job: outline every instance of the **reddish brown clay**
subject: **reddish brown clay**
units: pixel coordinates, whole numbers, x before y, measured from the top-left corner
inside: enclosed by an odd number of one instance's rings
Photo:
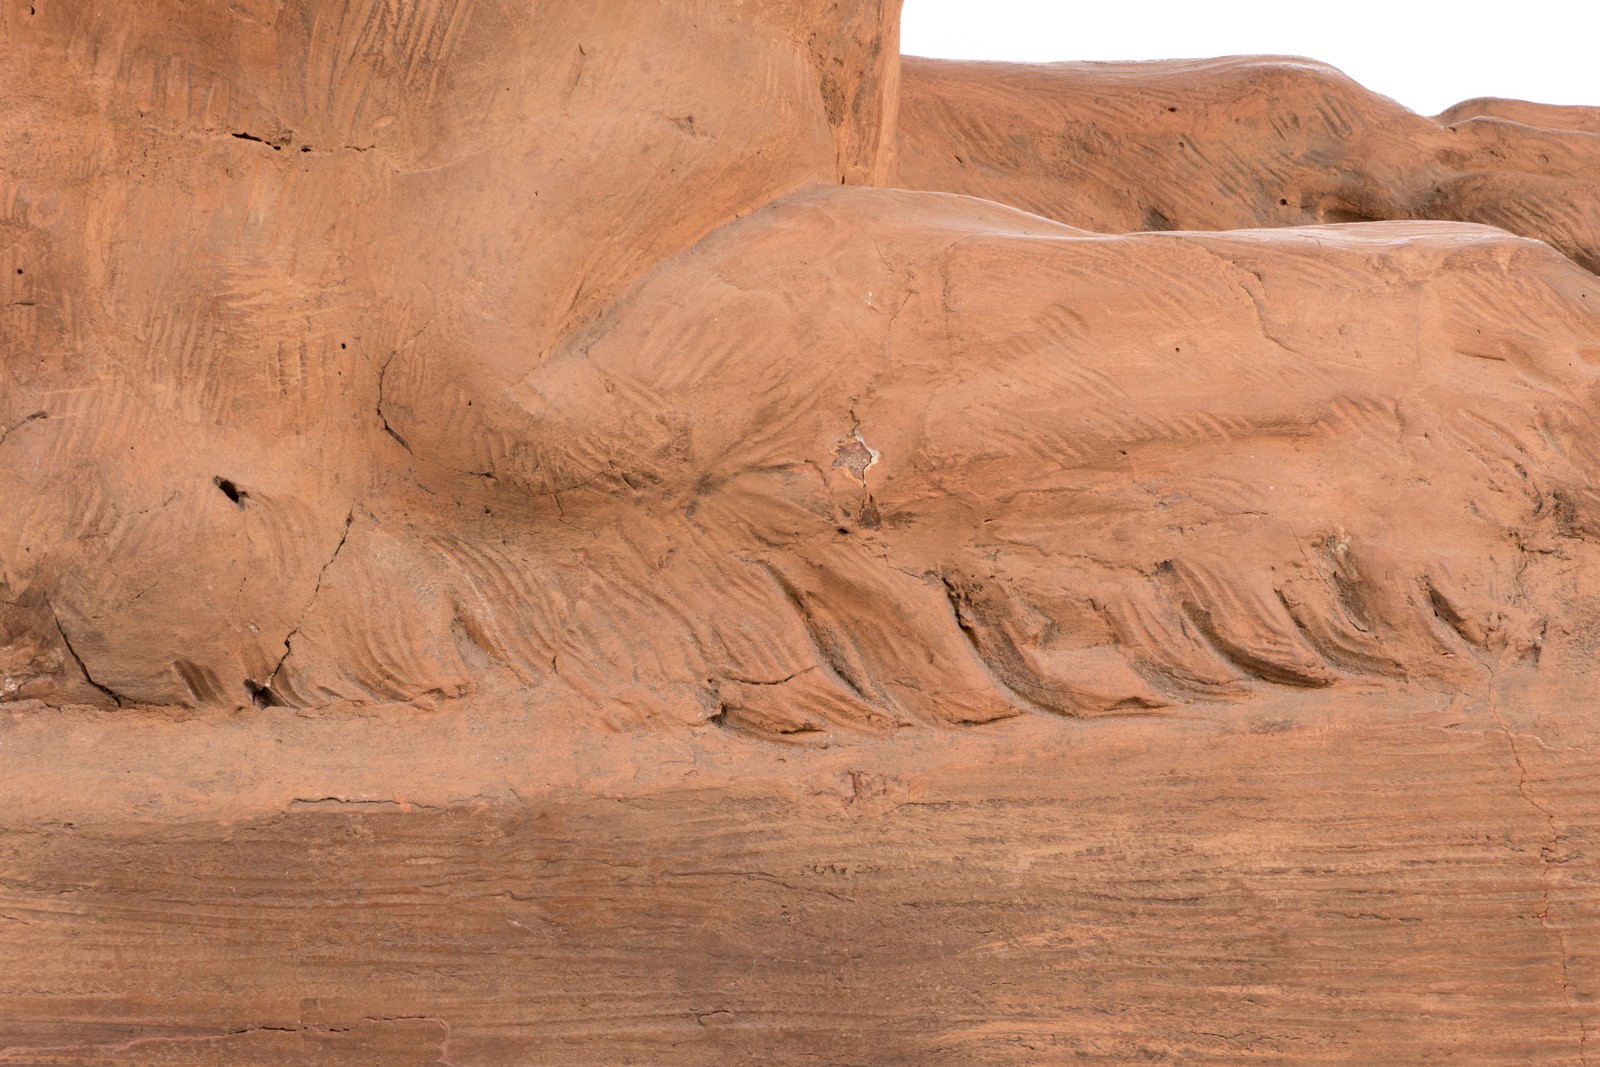
[[[0,1063],[1128,1063],[1585,1063],[1596,1026],[1596,652],[1600,645],[1600,210],[1595,111],[1479,99],[1430,121],[1303,59],[1021,67],[898,59],[894,1],[244,0],[230,4],[7,1],[0,123],[0,700]]]

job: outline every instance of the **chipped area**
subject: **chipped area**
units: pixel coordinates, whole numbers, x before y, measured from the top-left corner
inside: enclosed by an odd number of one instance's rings
[[[850,437],[840,442],[835,449],[835,458],[832,465],[833,469],[845,469],[864,483],[866,474],[880,459],[881,453],[869,446],[858,431],[854,431]]]

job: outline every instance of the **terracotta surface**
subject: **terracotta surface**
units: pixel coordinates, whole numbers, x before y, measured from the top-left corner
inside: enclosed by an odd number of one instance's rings
[[[1368,92],[1330,66],[1293,57],[1247,57],[1154,63],[1065,63],[1036,66],[906,59],[897,181],[919,187],[980,195],[1091,229],[1108,231],[1214,229],[1407,219],[1478,222],[1546,241],[1593,271],[1600,267],[1599,108],[1559,107],[1492,99],[1467,100],[1433,120],[1415,115],[1387,98]]]
[[[9,0],[3,12],[0,474],[0,1063],[1128,1063],[1584,1063],[1597,1012],[1594,659],[1600,639],[1598,140],[1592,110],[1479,100],[1430,121],[1299,59],[1031,67],[899,60],[892,1],[667,0],[654,4],[445,0],[106,5]]]

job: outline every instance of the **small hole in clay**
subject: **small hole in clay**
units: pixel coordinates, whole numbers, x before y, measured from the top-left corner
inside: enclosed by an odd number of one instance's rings
[[[240,507],[244,507],[243,498],[249,495],[230,480],[217,476],[213,478],[214,484],[235,504]]]
[[[259,708],[265,708],[277,706],[278,702],[275,695],[268,686],[261,685],[250,679],[245,679],[244,687],[253,705]]]

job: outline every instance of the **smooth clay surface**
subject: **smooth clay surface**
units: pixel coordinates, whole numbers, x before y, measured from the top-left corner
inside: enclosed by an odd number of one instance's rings
[[[900,60],[895,0],[235,0],[3,0],[0,31],[0,753],[0,1064],[792,1063],[1584,1064],[1600,1026],[1596,660],[1600,635],[1600,112],[1491,99],[1424,119],[1306,59],[1032,66]]]

